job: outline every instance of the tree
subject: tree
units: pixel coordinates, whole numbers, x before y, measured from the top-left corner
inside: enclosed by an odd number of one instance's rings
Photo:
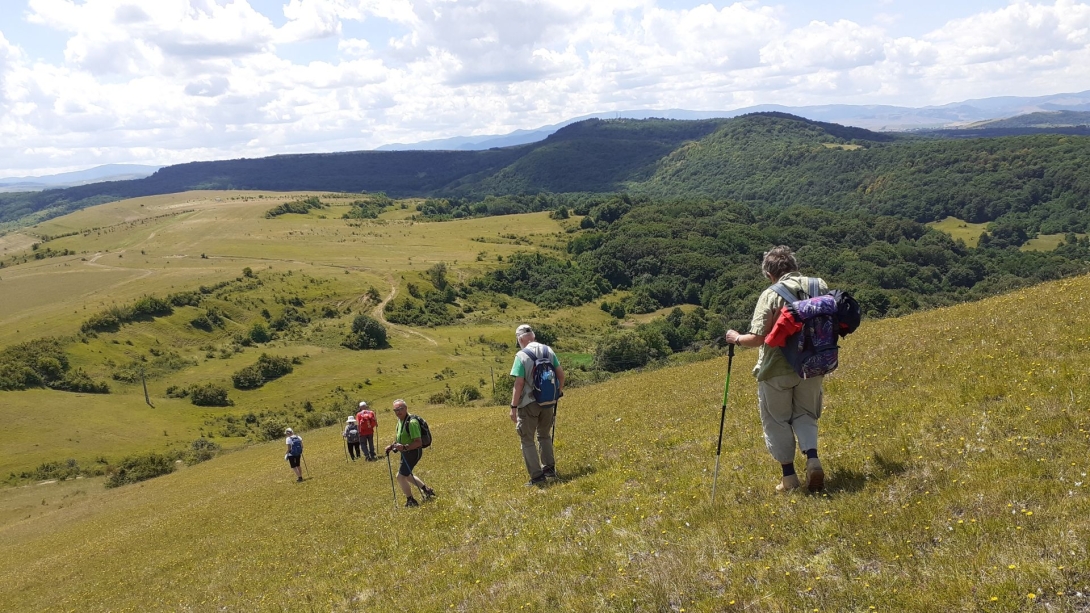
[[[386,328],[380,322],[369,316],[362,314],[358,314],[353,321],[352,331],[342,343],[345,347],[356,350],[369,349],[379,349],[388,347]]]

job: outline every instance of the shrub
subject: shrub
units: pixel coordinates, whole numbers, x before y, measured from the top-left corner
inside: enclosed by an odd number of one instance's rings
[[[192,404],[199,406],[216,406],[221,407],[228,406],[232,406],[233,402],[228,397],[228,391],[221,386],[211,383],[207,383],[202,385],[195,385],[190,387],[189,394]]]
[[[192,442],[183,459],[187,465],[192,465],[209,460],[218,455],[222,448],[218,444],[201,437]]]
[[[603,369],[613,373],[645,366],[650,359],[650,349],[644,339],[634,332],[626,331],[608,336],[603,342],[598,351],[598,359]]]
[[[267,327],[261,322],[255,322],[251,328],[249,334],[250,340],[256,343],[265,343],[271,340],[271,334]]]
[[[108,472],[108,476],[105,482],[105,487],[111,488],[142,481],[173,472],[175,468],[174,460],[166,456],[155,452],[146,454],[131,456],[122,459],[117,466]]]
[[[274,440],[283,437],[286,427],[283,422],[277,419],[272,419],[261,423],[259,432],[263,439],[267,441]]]
[[[234,387],[244,390],[257,388],[267,382],[291,373],[293,369],[292,362],[289,358],[262,354],[256,363],[237,371],[232,377]]]
[[[369,349],[379,349],[388,347],[386,328],[380,322],[369,316],[360,313],[353,321],[352,331],[342,343],[345,347],[356,350]]]

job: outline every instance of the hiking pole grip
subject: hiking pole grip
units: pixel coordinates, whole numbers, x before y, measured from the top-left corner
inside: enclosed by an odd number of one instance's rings
[[[719,467],[723,432],[725,421],[725,414],[729,389],[730,376],[734,354],[734,344],[728,345],[728,365],[725,380],[723,399],[721,407],[721,418],[718,438],[715,467],[713,477],[713,485],[711,499],[712,504],[714,505]]]

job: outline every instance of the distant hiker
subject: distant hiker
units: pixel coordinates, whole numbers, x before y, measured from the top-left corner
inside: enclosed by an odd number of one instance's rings
[[[520,438],[523,459],[531,480],[525,485],[532,486],[543,484],[547,479],[556,477],[552,432],[555,416],[555,404],[564,386],[564,371],[552,349],[546,345],[536,342],[536,335],[529,325],[523,324],[516,329],[516,337],[520,350],[515,357],[510,374],[515,377],[512,395],[510,417]],[[547,399],[540,388],[548,387]]]
[[[761,269],[771,286],[760,294],[750,325],[750,333],[744,334],[729,329],[725,335],[726,342],[748,347],[760,347],[758,360],[753,372],[758,382],[758,402],[766,446],[773,457],[782,466],[782,479],[775,489],[780,492],[787,492],[805,485],[810,492],[820,491],[824,485],[824,473],[818,455],[818,420],[822,412],[823,376],[802,379],[787,361],[780,348],[767,345],[766,340],[787,302],[777,293],[775,285],[782,284],[791,295],[807,298],[807,279],[798,272],[798,262],[788,246],[779,246],[764,254]],[[805,482],[801,484],[794,467],[794,449],[797,441],[798,448],[806,455]],[[826,283],[818,278],[818,289],[823,293],[827,291]]]
[[[345,428],[342,434],[343,438],[345,438],[351,460],[354,461],[361,456],[360,436],[360,432],[356,418],[350,416],[346,422]]]
[[[297,476],[297,482],[302,482],[303,480],[300,464],[303,451],[303,443],[301,437],[295,434],[291,428],[285,430],[286,437],[287,453],[285,458]]]
[[[358,406],[359,410],[356,416],[363,452],[369,462],[377,460],[373,438],[377,428],[377,418],[375,413],[369,407],[367,402],[361,401]]]
[[[413,474],[413,470],[421,458],[423,443],[420,423],[416,417],[409,415],[406,401],[399,399],[393,402],[393,409],[398,422],[395,428],[395,442],[384,448],[387,455],[392,451],[400,452],[401,456],[401,461],[397,479],[406,498],[406,507],[416,507],[420,504],[412,495],[411,485],[415,484],[420,489],[425,500],[435,497],[435,491]]]

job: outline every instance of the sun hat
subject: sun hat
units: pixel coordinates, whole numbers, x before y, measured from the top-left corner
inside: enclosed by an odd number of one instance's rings
[[[353,423],[355,422],[355,418],[351,416],[346,419],[346,423]]]
[[[285,430],[285,434],[289,434],[289,435],[294,433],[292,429],[293,428],[288,428]]]
[[[368,408],[369,406],[367,402],[365,401],[361,401],[358,406],[360,408]]]

